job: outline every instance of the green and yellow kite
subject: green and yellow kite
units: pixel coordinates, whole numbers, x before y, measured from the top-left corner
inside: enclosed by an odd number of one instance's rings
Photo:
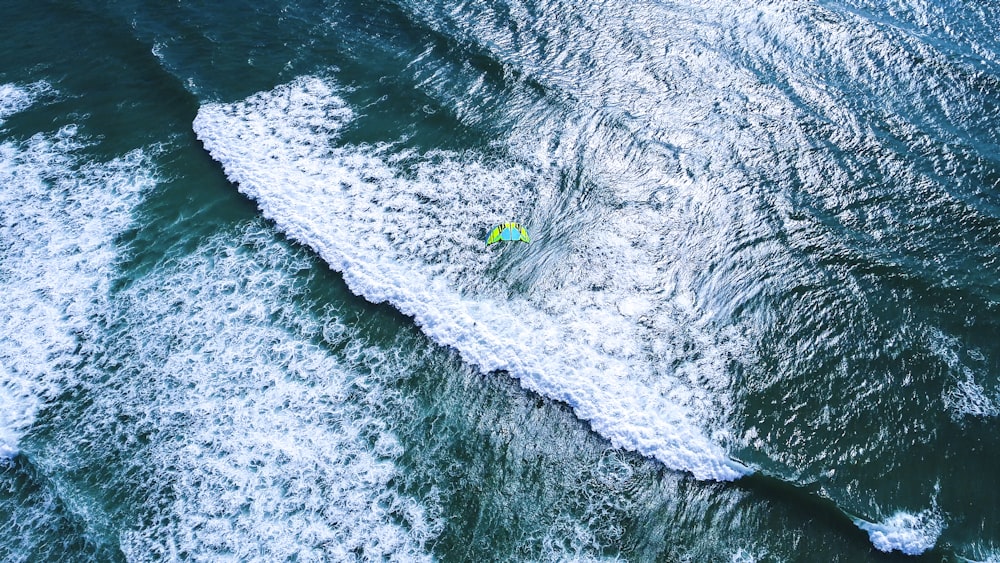
[[[500,225],[494,228],[486,242],[487,246],[503,241],[519,241],[529,243],[530,239],[528,234],[524,227],[514,222],[508,222]]]

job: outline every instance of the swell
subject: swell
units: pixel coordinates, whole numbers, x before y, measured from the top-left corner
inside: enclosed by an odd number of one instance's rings
[[[795,187],[793,203],[839,237],[823,236],[831,265],[847,260],[863,268],[884,268],[931,289],[943,279],[959,279],[996,261],[995,249],[1000,239],[1000,220],[995,203],[995,187],[1000,177],[1000,162],[996,161],[997,133],[982,126],[1000,114],[995,86],[997,77],[927,39],[925,35],[903,31],[876,18],[816,9],[802,14],[771,12],[768,18],[746,24],[758,41],[730,40],[726,49],[755,72],[760,80],[777,84],[802,113],[802,129],[811,132],[801,140],[816,150],[840,153],[831,163],[803,154],[804,158],[815,163],[823,175],[805,176],[793,169],[782,171],[785,183]],[[993,301],[994,288],[971,278],[965,290],[982,305]],[[822,53],[830,59],[825,65],[808,65],[802,53]],[[853,193],[834,193],[833,185],[857,185]],[[942,219],[950,222],[948,230],[939,228]]]

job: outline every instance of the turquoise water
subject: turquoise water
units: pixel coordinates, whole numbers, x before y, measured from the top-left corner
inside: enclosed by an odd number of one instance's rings
[[[491,2],[430,3],[409,1],[280,3],[10,2],[0,58],[0,396],[0,559],[7,561],[285,560],[994,561],[1000,559],[1000,504],[993,476],[1000,457],[1000,326],[997,322],[1000,227],[1000,51],[997,6],[954,2],[635,3]],[[532,244],[483,245],[491,228],[509,220],[526,225]]]

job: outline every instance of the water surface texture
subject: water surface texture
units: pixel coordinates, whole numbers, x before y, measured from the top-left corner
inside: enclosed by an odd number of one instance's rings
[[[521,1],[77,2],[10,0],[0,44],[0,402],[0,561],[234,560],[239,561],[1000,561],[1000,427],[1000,7],[988,1],[806,2]],[[491,228],[509,220],[526,226],[533,242],[484,245]]]

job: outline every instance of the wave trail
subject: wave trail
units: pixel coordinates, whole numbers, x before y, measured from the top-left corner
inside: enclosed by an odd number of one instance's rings
[[[331,143],[354,114],[327,80],[305,77],[234,104],[208,104],[201,108],[193,124],[197,136],[236,184],[290,237],[313,248],[333,268],[341,272],[352,290],[372,302],[388,302],[410,317],[436,342],[457,349],[465,360],[485,371],[503,370],[518,378],[524,387],[569,404],[579,416],[618,447],[634,450],[701,479],[732,480],[751,472],[706,435],[706,429],[689,406],[692,389],[673,379],[657,388],[642,385],[633,375],[652,369],[638,351],[641,343],[637,320],[644,304],[627,304],[620,294],[614,298],[625,305],[587,303],[560,311],[557,304],[487,288],[476,293],[458,289],[485,285],[477,280],[499,266],[497,257],[483,253],[477,226],[530,199],[531,173],[516,166],[501,171],[451,153],[389,155],[388,147],[335,146]],[[412,170],[405,170],[406,161],[417,161]]]

